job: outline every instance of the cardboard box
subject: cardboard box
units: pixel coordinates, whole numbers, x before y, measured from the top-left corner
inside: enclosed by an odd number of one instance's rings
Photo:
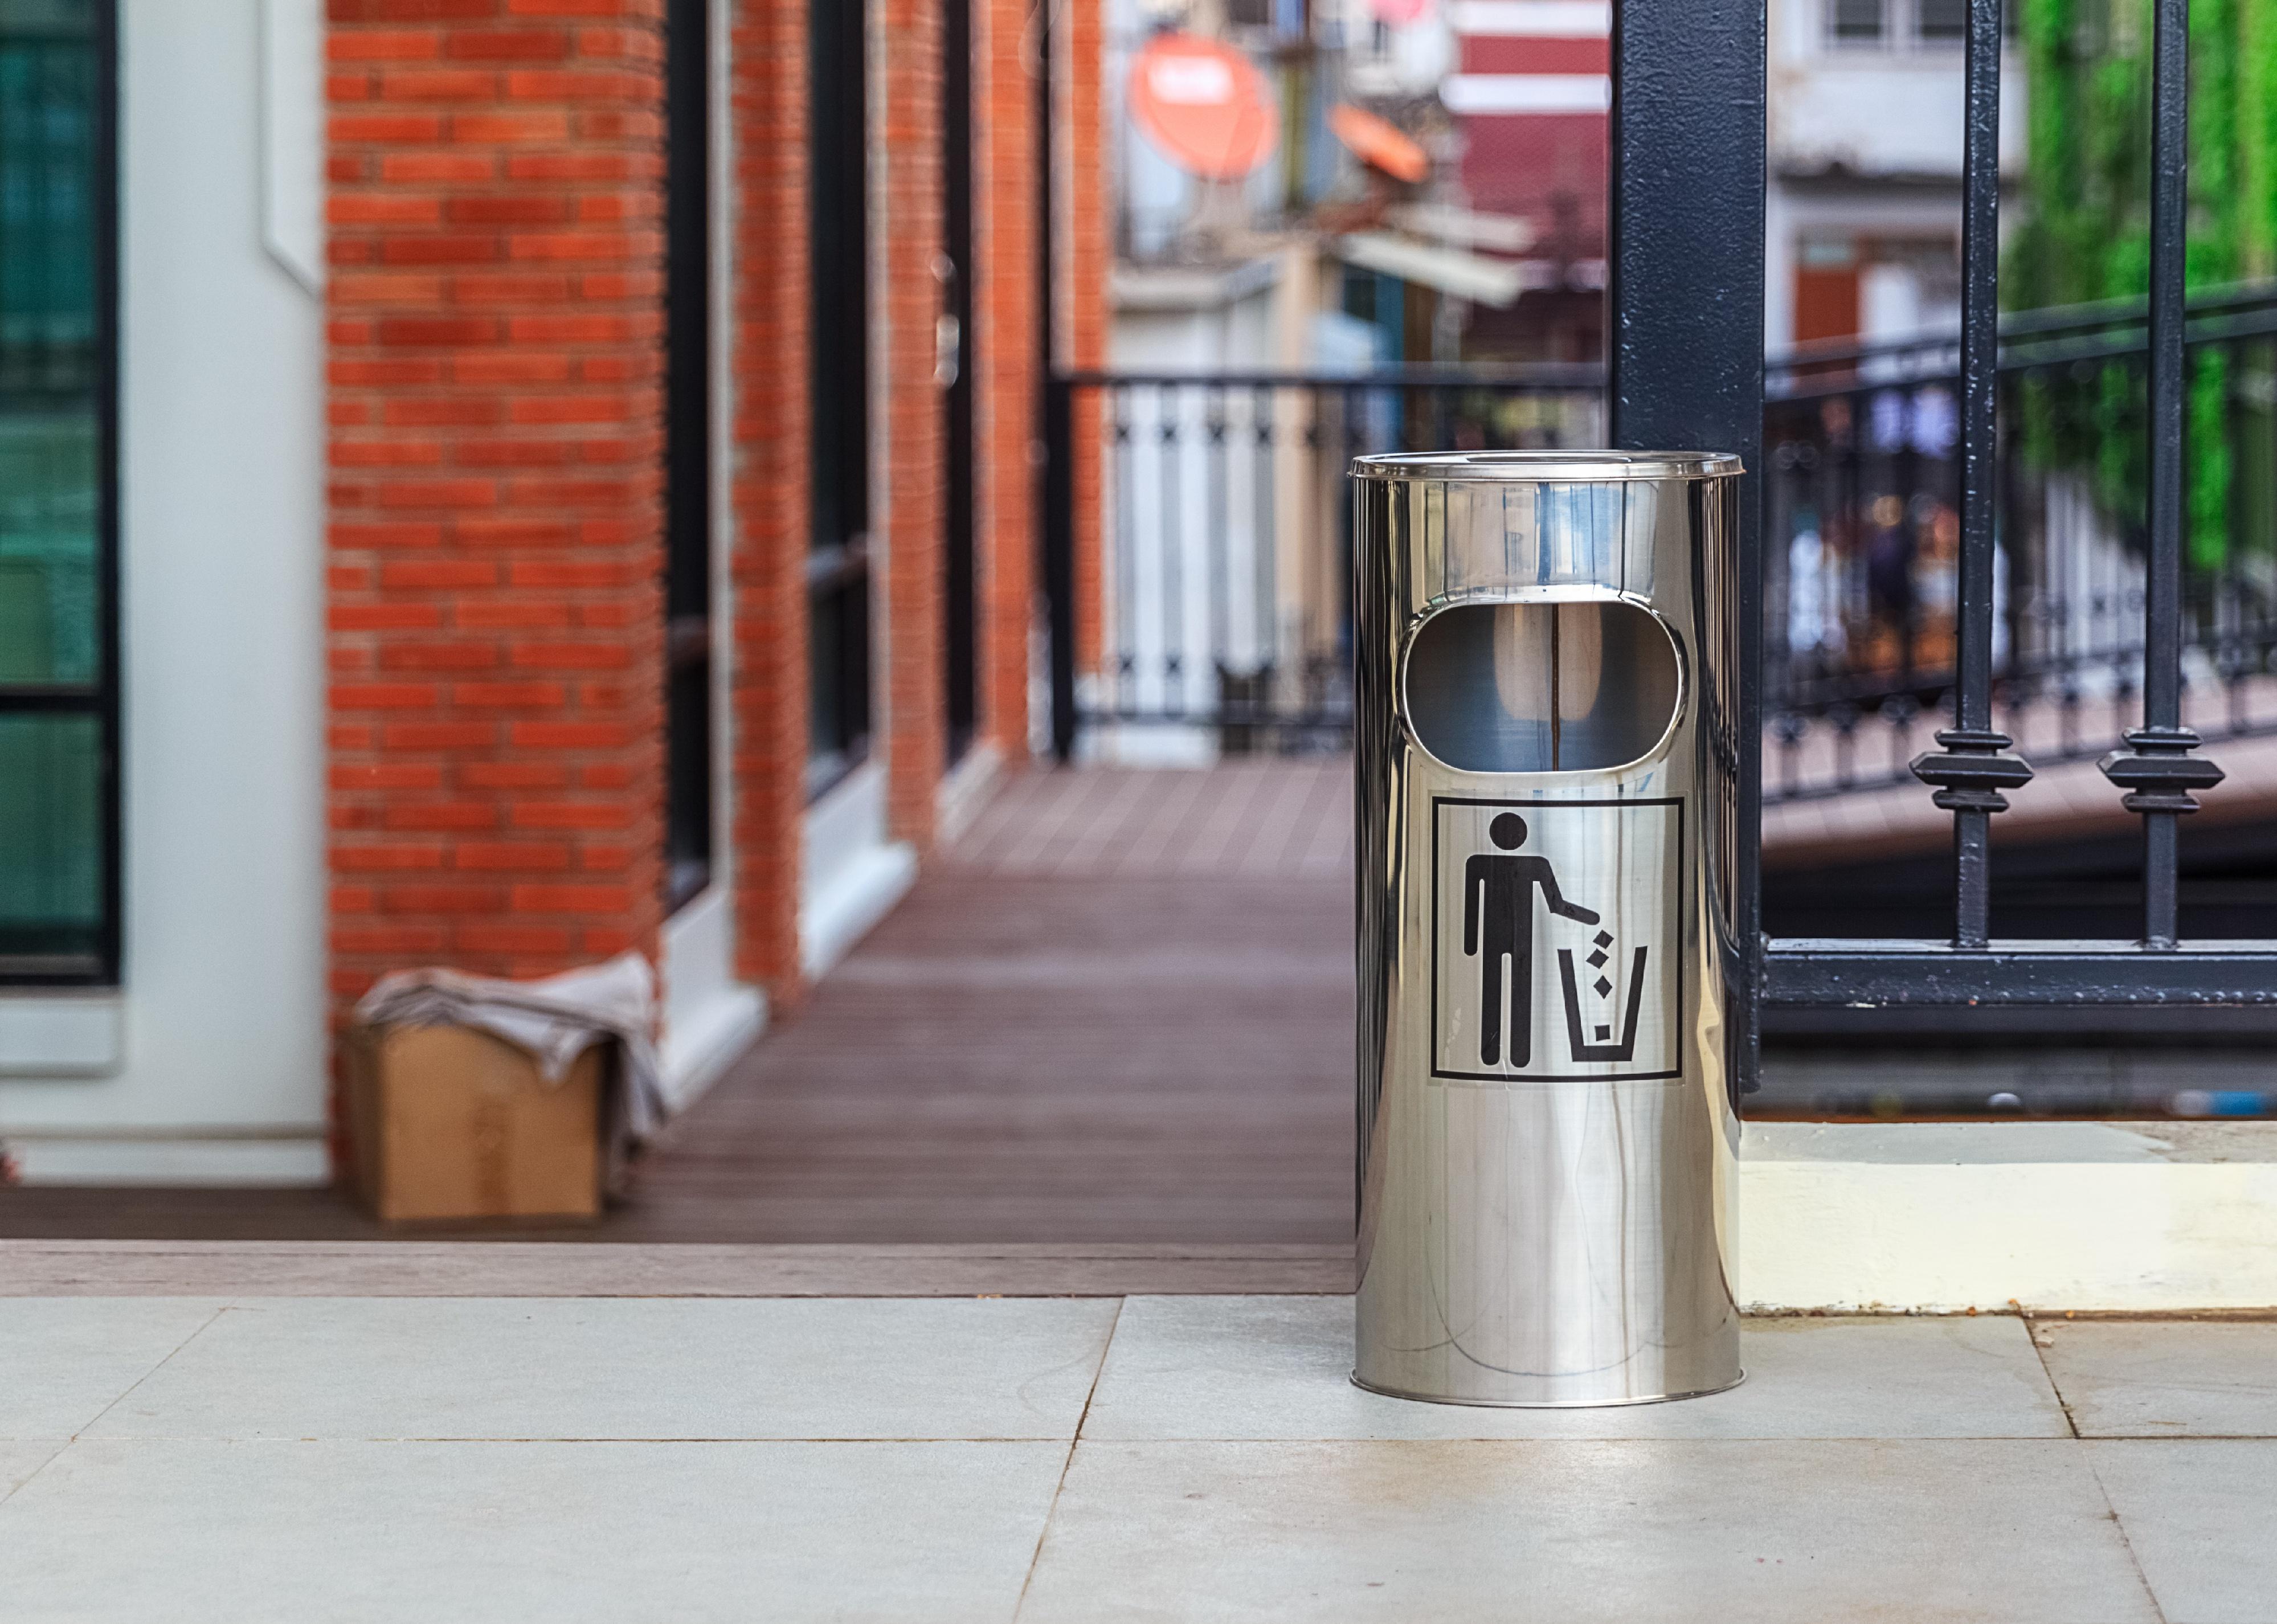
[[[595,1217],[601,1210],[605,1163],[606,1114],[615,1045],[603,1041],[588,1049],[558,1084],[548,1084],[528,1053],[484,1032],[454,1026],[360,1028],[349,1034],[346,1052],[352,1174],[356,1193],[368,1209],[387,1223],[503,1217]]]

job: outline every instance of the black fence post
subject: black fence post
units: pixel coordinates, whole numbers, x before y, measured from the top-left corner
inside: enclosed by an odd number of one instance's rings
[[[2007,750],[2014,741],[1992,727],[1993,648],[1998,505],[1998,258],[1999,82],[2002,44],[2001,0],[1969,0],[1966,43],[1960,425],[1960,545],[1954,726],[1935,735],[1940,750],[1917,757],[1910,768],[1920,780],[1938,787],[1932,802],[1954,815],[1955,888],[1954,947],[1965,950],[1984,949],[1990,942],[1991,815],[2009,808],[2004,791],[2030,781],[2031,767]]]
[[[1624,0],[1614,8],[1610,224],[1611,298],[1608,355],[1611,438],[1618,448],[1736,452],[1745,461],[1738,550],[1738,711],[1731,720],[1736,758],[1735,929],[1744,972],[1733,989],[1732,1063],[1740,1091],[1755,1086],[1763,954],[1759,882],[1763,567],[1763,294],[1766,59],[1765,0]]]
[[[1043,571],[1048,613],[1052,751],[1062,766],[1072,759],[1078,730],[1076,684],[1076,614],[1074,569],[1073,383],[1056,375],[1046,379]]]
[[[2179,942],[2178,818],[2198,809],[2194,791],[2212,788],[2225,774],[2212,761],[2192,755],[2200,737],[2183,723],[2181,705],[2182,563],[2188,511],[2184,454],[2189,120],[2189,0],[2157,0],[2154,5],[2152,140],[2148,359],[2150,425],[2149,550],[2145,575],[2143,725],[2125,736],[2128,748],[2104,757],[2101,770],[2126,793],[2121,804],[2144,817],[2144,919],[2141,941],[2146,949],[2173,951]]]

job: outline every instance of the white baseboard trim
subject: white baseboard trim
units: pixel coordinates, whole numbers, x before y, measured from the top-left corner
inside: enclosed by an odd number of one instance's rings
[[[905,842],[873,846],[842,862],[826,883],[805,896],[800,919],[802,971],[810,980],[826,974],[902,899],[915,882],[918,865],[914,848]]]
[[[2277,1123],[2268,1137],[2231,1135],[2212,1153],[2190,1149],[2186,1129],[2075,1123],[1976,1125],[1751,1125],[1740,1169],[1740,1297],[1755,1311],[1998,1311],[2008,1309],[2151,1313],[2277,1308]]]
[[[964,757],[944,777],[936,790],[934,837],[937,846],[948,846],[963,836],[987,804],[1002,777],[1005,766],[1001,752],[994,743],[981,742],[971,746]]]
[[[765,1030],[768,1010],[763,992],[750,987],[733,985],[717,990],[692,1010],[676,1010],[672,1013],[660,1053],[663,1087],[669,1108],[676,1116],[705,1093]]]
[[[115,1075],[124,1064],[124,997],[113,990],[95,992],[11,992],[0,997],[0,1076],[99,1078]]]
[[[310,1187],[328,1185],[331,1175],[325,1136],[320,1129],[232,1135],[193,1133],[88,1134],[0,1132],[26,1185]]]

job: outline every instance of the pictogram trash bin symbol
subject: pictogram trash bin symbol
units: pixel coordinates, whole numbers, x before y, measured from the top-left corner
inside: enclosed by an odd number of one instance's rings
[[[1737,1141],[1727,993],[1738,966],[1729,887],[1735,830],[1737,458],[1720,454],[1583,452],[1376,455],[1353,463],[1359,899],[1359,1269],[1356,1383],[1398,1397],[1489,1405],[1582,1407],[1711,1393],[1741,1379],[1732,1269]]]

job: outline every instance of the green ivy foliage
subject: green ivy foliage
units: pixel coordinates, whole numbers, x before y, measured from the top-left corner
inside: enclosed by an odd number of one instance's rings
[[[2022,6],[2022,42],[2028,98],[2028,178],[2023,217],[2010,237],[2003,278],[2004,304],[2033,309],[2145,295],[2149,266],[2151,0],[2008,0]],[[2187,284],[2194,289],[2277,274],[2277,0],[2191,0],[2191,138]],[[2147,477],[2144,387],[2134,369],[2112,365],[2090,380],[2036,377],[2023,393],[2027,452],[2043,465],[2090,472],[2098,502],[2132,529],[2141,527]],[[2236,362],[2228,354],[2199,351],[2188,389],[2189,558],[2197,568],[2218,568],[2226,560],[2234,479],[2228,416]]]

